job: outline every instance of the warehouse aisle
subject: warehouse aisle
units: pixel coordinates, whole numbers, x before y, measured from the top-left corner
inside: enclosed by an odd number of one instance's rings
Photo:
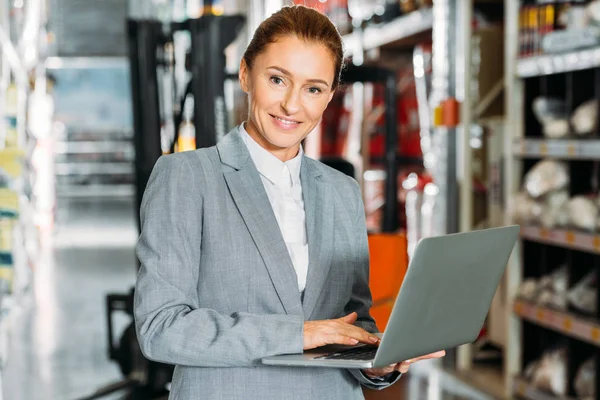
[[[105,294],[109,292],[127,292],[135,281],[135,256],[133,251],[136,235],[132,201],[98,200],[61,201],[57,212],[55,233],[52,244],[48,242],[42,255],[42,260],[36,272],[35,293],[15,316],[15,329],[9,344],[10,359],[3,377],[5,400],[71,400],[88,394],[100,386],[121,378],[116,364],[108,360],[105,315]],[[122,328],[128,319],[124,316],[117,319],[117,326]]]
[[[136,234],[132,201],[100,200],[63,200],[57,213],[56,233],[43,254],[43,261],[36,272],[35,294],[15,316],[15,330],[9,344],[11,357],[7,370],[3,374],[3,400],[74,400],[91,393],[100,386],[120,379],[120,373],[116,364],[108,360],[104,301],[106,292],[126,293],[135,282],[135,258],[133,250]],[[488,400],[492,399],[463,384],[448,374],[440,372],[428,365],[422,363],[413,367],[395,388],[377,399]],[[116,321],[120,330],[127,324],[128,319],[124,316]],[[111,396],[104,399],[115,400],[120,396]]]

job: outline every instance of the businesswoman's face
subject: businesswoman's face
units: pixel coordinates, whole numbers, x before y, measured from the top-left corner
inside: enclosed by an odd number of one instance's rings
[[[242,60],[239,76],[242,89],[248,94],[249,104],[249,114],[245,127],[249,134],[263,147],[283,161],[293,158],[297,155],[301,141],[311,132],[320,121],[323,113],[333,96],[333,85],[335,70],[334,58],[324,45],[301,40],[294,36],[286,36],[267,46],[255,59],[251,68]]]

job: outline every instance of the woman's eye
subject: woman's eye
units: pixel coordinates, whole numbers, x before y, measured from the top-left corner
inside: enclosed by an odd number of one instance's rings
[[[283,79],[277,76],[272,76],[270,79],[273,84],[279,85],[283,83]]]
[[[311,94],[319,94],[323,91],[320,88],[316,87],[312,87],[308,89]]]

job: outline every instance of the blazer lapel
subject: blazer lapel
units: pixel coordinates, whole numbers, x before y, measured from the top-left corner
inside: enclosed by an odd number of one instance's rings
[[[258,171],[251,161],[248,150],[240,137],[236,129],[223,138],[217,146],[222,162],[235,169],[224,172],[224,176],[229,189],[235,203],[263,259],[272,282],[285,311],[289,314],[302,315],[302,306],[297,283],[297,276],[267,195],[265,191]]]
[[[330,185],[321,180],[320,174],[316,167],[312,164],[314,161],[304,156],[302,163],[301,172],[301,180],[304,199],[308,241],[309,260],[307,281],[303,299],[303,307],[305,319],[310,319],[319,298],[324,287],[330,270],[332,254],[332,236],[334,221],[334,206],[333,195]]]

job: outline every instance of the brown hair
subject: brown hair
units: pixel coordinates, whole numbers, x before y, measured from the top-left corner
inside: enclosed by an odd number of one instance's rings
[[[285,6],[262,22],[256,30],[251,41],[242,57],[250,69],[255,59],[270,44],[285,36],[295,36],[299,39],[324,45],[333,56],[335,64],[335,74],[331,89],[336,89],[340,81],[340,76],[343,65],[343,47],[341,37],[336,28],[329,18],[317,10],[301,5]]]

